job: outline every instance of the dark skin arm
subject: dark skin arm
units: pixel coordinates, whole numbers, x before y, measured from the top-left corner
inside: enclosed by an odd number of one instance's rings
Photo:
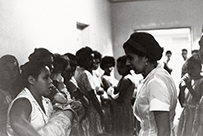
[[[153,111],[156,123],[158,130],[158,135],[156,136],[170,136],[170,125],[169,116],[169,112],[167,111],[154,111],[154,113]]]
[[[185,92],[186,86],[182,86],[182,88],[179,84],[179,88],[180,90],[178,98],[180,103],[181,107],[183,107],[183,104],[185,100]]]
[[[103,87],[106,92],[108,88],[112,86],[111,85],[109,82],[110,81],[108,81],[104,78],[102,78]]]
[[[32,110],[31,105],[28,99],[24,98],[19,98],[21,99],[16,100],[13,105],[12,107],[9,115],[10,119],[11,127],[13,128],[14,132],[18,134],[20,136],[40,136],[38,132],[32,127],[29,121],[29,117],[31,113]]]
[[[123,83],[120,83],[120,86],[115,88],[114,94],[118,93],[124,90],[127,91],[135,90],[134,89],[135,87],[133,83],[128,79],[127,78],[123,78],[121,82]],[[118,102],[122,102],[123,100],[122,95],[121,93],[121,97],[120,95],[117,100]]]

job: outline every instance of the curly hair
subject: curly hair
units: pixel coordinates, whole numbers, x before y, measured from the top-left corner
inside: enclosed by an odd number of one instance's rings
[[[21,82],[21,86],[22,88],[24,87],[28,87],[29,85],[28,79],[30,75],[31,76],[35,78],[39,77],[38,76],[41,72],[41,70],[47,66],[43,61],[29,61],[27,62],[23,65],[20,66],[21,71],[20,78]]]
[[[103,71],[108,65],[109,67],[109,65],[114,67],[115,65],[115,61],[114,57],[110,56],[104,56],[101,61],[101,62],[100,66]]]

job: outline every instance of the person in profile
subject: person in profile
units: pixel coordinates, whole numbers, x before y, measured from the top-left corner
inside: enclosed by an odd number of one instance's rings
[[[152,35],[148,33],[142,32],[135,32],[130,35],[129,39],[123,44],[123,48],[127,57],[127,63],[132,67],[136,74],[142,74],[144,80],[139,84],[138,91],[134,104],[133,108],[133,112],[136,117],[140,122],[141,130],[140,128],[138,136],[175,136],[175,133],[173,124],[175,113],[176,106],[177,102],[177,92],[175,83],[171,75],[165,70],[163,68],[158,62],[162,57],[163,49]]]
[[[165,54],[166,58],[166,61],[164,61],[164,65],[163,67],[167,72],[168,70],[168,72],[170,75],[173,70],[170,65],[171,55],[172,57],[172,52],[169,50],[167,50]]]
[[[202,100],[203,90],[202,92],[203,84],[203,78],[201,74],[202,65],[198,55],[196,53],[189,58],[188,58],[186,62],[187,74],[183,76],[182,80],[179,86],[179,92],[180,92],[178,97],[181,105],[183,108],[182,115],[181,113],[177,134],[179,136],[198,136],[202,135],[202,123],[200,123],[202,119],[199,118],[202,118]]]
[[[181,54],[183,58],[183,62],[184,60],[181,70],[181,77],[183,77],[186,73],[186,66],[185,61],[186,61],[188,56],[188,52],[187,49],[182,49],[182,53]]]

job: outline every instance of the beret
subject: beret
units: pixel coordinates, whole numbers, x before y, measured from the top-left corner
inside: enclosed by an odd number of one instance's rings
[[[136,32],[132,34],[131,34],[130,38],[125,42],[123,46],[124,46],[125,49],[125,46],[130,46],[131,48],[136,50],[137,51],[144,53],[149,60],[154,61],[160,60],[162,56],[163,50],[163,49],[151,34],[144,32]]]

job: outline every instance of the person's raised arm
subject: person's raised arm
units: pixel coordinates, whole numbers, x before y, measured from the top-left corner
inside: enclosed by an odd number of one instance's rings
[[[153,111],[156,123],[158,130],[158,135],[156,136],[170,136],[170,125],[169,116],[169,112],[167,111]]]
[[[32,127],[29,121],[29,119],[32,109],[31,105],[28,99],[24,98],[20,98],[14,102],[9,114],[10,120],[10,122],[11,126],[15,133],[16,133],[20,136],[40,136],[38,132]]]
[[[191,84],[191,82],[189,78],[185,78],[184,80],[186,84],[186,86],[193,97],[193,99],[194,99],[196,103],[198,103],[201,97],[200,93],[199,95],[198,92],[196,92],[193,88]],[[200,86],[202,86],[199,88],[203,87],[202,82]]]

